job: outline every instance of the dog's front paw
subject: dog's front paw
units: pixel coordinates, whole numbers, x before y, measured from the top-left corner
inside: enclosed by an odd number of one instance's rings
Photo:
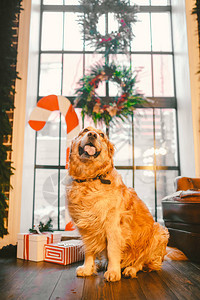
[[[104,275],[105,279],[108,281],[113,281],[111,282],[118,281],[121,279],[121,272],[119,271],[109,270],[105,272]]]
[[[76,270],[77,277],[78,276],[83,277],[90,276],[96,273],[97,272],[93,269],[95,268],[89,268],[83,265],[84,266],[79,266]]]
[[[123,272],[123,275],[126,277],[136,278],[136,274],[137,272],[136,268],[132,267],[126,267]]]

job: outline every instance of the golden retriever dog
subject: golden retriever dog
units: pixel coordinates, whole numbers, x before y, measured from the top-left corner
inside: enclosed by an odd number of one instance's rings
[[[147,271],[160,270],[165,253],[169,237],[168,230],[155,221],[144,203],[137,195],[133,188],[127,188],[114,166],[113,161],[114,147],[105,134],[100,130],[89,127],[82,130],[76,138],[72,141],[69,162],[69,174],[72,178],[72,182],[67,188],[67,199],[69,212],[82,237],[84,245],[85,259],[83,266],[77,267],[77,276],[89,276],[96,273],[95,258],[105,250],[108,260],[107,270],[104,275],[106,281],[117,281],[121,279],[121,269],[124,276],[134,278],[139,270]]]

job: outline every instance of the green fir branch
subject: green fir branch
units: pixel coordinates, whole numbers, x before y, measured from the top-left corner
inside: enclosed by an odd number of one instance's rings
[[[196,0],[195,5],[195,6],[192,11],[192,14],[196,14],[197,18],[198,33],[198,37],[199,51],[199,58],[200,56],[200,0]],[[198,73],[200,73],[200,67],[199,65],[199,69]]]

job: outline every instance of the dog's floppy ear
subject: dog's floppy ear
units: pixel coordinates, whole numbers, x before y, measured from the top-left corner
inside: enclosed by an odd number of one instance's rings
[[[112,157],[114,154],[115,148],[114,150],[114,146],[109,140],[108,143],[108,152],[110,157]]]

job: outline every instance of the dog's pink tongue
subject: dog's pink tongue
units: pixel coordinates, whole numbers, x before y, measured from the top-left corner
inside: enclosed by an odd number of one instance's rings
[[[88,155],[92,156],[93,155],[97,152],[96,151],[95,147],[88,145],[87,144],[84,148],[84,151],[88,153]]]

